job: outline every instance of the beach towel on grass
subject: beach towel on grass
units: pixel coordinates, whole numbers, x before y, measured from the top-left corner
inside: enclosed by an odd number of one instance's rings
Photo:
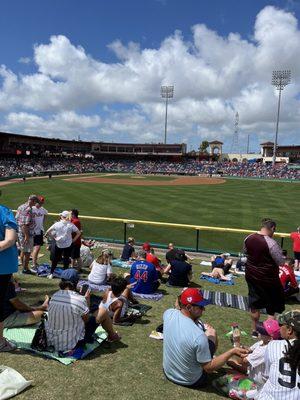
[[[212,263],[209,261],[202,261],[201,260],[200,265],[205,266],[212,266]]]
[[[37,276],[42,277],[47,277],[51,272],[51,266],[48,264],[44,264],[46,263],[39,265],[37,269]],[[53,276],[56,278],[60,278],[64,268],[56,267],[54,271]]]
[[[203,296],[204,298],[209,300],[211,304],[223,307],[229,307],[242,310],[244,311],[248,311],[249,310],[249,306],[248,297],[240,295],[230,294],[231,293],[218,292],[207,290],[202,290]],[[266,310],[261,310],[260,309],[261,313],[266,314]]]
[[[116,259],[112,260],[112,266],[115,267],[128,269],[131,268],[132,262],[130,261],[123,261],[119,259]]]
[[[205,275],[201,275],[200,278],[201,279],[205,280],[211,283],[223,285],[235,285],[234,280],[231,274],[227,276],[231,279],[227,281],[223,280],[218,279],[220,278],[215,278]]]
[[[99,285],[92,283],[87,280],[80,280],[78,283],[77,287],[80,288],[84,285],[86,284],[88,285],[90,290],[92,291],[96,291],[103,292],[110,288],[110,285]]]
[[[17,348],[37,354],[44,357],[56,360],[60,362],[65,365],[68,365],[79,359],[74,357],[62,357],[56,352],[38,351],[31,348],[31,343],[35,333],[37,326],[34,326],[18,328],[4,329],[4,336],[10,341],[11,341],[17,345]],[[82,359],[99,347],[102,342],[107,339],[107,334],[102,327],[98,327],[96,331],[97,338],[95,342],[91,344],[87,344],[84,349],[84,353],[80,355],[80,359]]]

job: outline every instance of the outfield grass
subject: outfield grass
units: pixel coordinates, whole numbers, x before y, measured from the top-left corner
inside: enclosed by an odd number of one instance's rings
[[[92,184],[70,182],[55,178],[51,180],[29,180],[24,183],[12,184],[3,188],[2,202],[15,209],[31,192],[46,195],[46,206],[49,211],[57,212],[77,206],[82,214],[155,220],[184,223],[248,228],[256,229],[260,218],[267,215],[278,220],[280,231],[290,231],[297,225],[299,189],[299,184],[278,183],[251,181],[228,181],[223,185],[210,186],[158,187],[138,187]],[[144,302],[154,307],[142,321],[130,327],[118,327],[118,331],[122,334],[122,342],[108,347],[101,347],[86,359],[67,366],[20,351],[9,354],[1,354],[1,364],[15,368],[27,378],[34,380],[34,386],[19,396],[20,400],[60,399],[97,400],[112,398],[124,400],[142,399],[149,400],[171,399],[175,400],[190,399],[216,400],[222,398],[211,389],[199,392],[174,385],[167,381],[162,372],[162,343],[148,338],[151,331],[161,323],[164,310],[172,306],[180,290],[162,286],[167,293],[160,302]],[[248,313],[238,310],[208,305],[203,318],[204,322],[209,322],[216,328],[220,338],[219,352],[225,351],[231,345],[224,334],[229,331],[231,322],[238,322],[244,330],[250,332],[250,323]],[[52,294],[57,288],[59,281],[19,275],[20,282],[27,291],[20,294],[21,299],[31,304],[43,299],[45,293]],[[139,240],[154,238],[166,243],[171,239],[179,243],[188,243],[193,241],[186,231],[173,231],[167,230],[156,232],[152,228],[142,229],[136,226],[131,232]],[[199,280],[200,271],[199,260],[194,260],[193,264],[195,284],[211,290],[220,290],[230,293],[247,294],[246,285],[243,277],[237,277],[235,286],[216,286]],[[218,237],[214,234],[200,239],[210,247],[222,246],[225,250],[233,243],[239,249],[242,245],[242,237],[228,238],[225,234]],[[110,229],[104,224],[88,223],[84,221],[84,231],[101,235],[110,231],[122,237],[122,227]],[[252,340],[249,336],[244,339],[244,344],[253,344]],[[47,252],[43,249],[45,256],[42,261],[49,261]],[[125,272],[114,268],[115,272]]]
[[[225,184],[220,185],[178,186],[130,186],[111,184],[90,183],[66,181],[61,178],[29,180],[24,184],[22,182],[3,187],[2,202],[15,209],[31,193],[39,193],[46,196],[46,207],[49,211],[58,212],[64,209],[79,208],[81,215],[89,215],[190,224],[250,229],[257,229],[261,218],[266,217],[274,218],[278,223],[278,232],[290,232],[299,224],[298,217],[298,207],[300,191],[300,183],[273,182],[244,180],[227,180]],[[142,242],[147,240],[156,243],[167,243],[172,240],[178,245],[189,247],[196,247],[196,232],[184,229],[157,228],[141,226],[136,224],[133,230],[128,230],[128,235],[132,235]],[[214,249],[235,252],[241,251],[244,234],[227,234],[203,231],[200,235],[200,249]],[[123,224],[84,221],[84,235],[119,239],[123,239]],[[290,250],[289,240],[285,239],[285,246]]]

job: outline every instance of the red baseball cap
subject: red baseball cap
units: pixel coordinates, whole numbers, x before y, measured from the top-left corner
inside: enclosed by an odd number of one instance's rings
[[[41,195],[37,196],[39,201],[39,203],[44,203],[45,199],[45,197],[43,196],[39,196]]]
[[[192,305],[205,306],[211,303],[210,302],[209,300],[204,298],[202,293],[200,289],[194,288],[187,288],[182,291],[180,299],[182,304],[185,305],[191,304]]]
[[[151,247],[149,243],[147,242],[145,242],[142,247],[144,251],[145,251],[149,252]]]

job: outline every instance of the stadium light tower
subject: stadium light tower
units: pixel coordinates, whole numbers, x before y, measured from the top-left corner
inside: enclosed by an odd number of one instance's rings
[[[164,142],[166,145],[167,141],[167,126],[168,108],[168,102],[170,98],[173,98],[174,94],[174,86],[161,86],[161,97],[165,99],[166,103],[165,116],[165,131]]]
[[[277,117],[276,128],[274,144],[273,152],[273,156],[272,163],[274,167],[276,160],[277,145],[278,139],[279,115],[280,115],[281,93],[285,86],[286,86],[290,83],[291,79],[291,71],[289,70],[283,70],[281,71],[273,71],[272,76],[272,85],[276,87],[277,90],[279,90],[278,106],[277,113]]]

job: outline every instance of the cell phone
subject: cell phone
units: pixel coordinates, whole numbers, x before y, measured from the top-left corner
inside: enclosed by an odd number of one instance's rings
[[[81,288],[80,294],[84,296],[88,290],[89,289],[89,285],[87,284],[83,284]]]

